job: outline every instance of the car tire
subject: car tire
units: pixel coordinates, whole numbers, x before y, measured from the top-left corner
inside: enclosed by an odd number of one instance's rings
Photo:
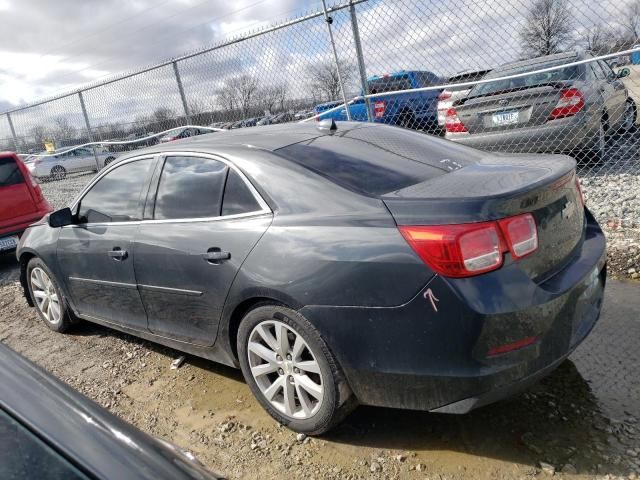
[[[54,276],[43,261],[37,257],[33,257],[27,265],[26,273],[27,282],[29,293],[39,317],[51,330],[62,333],[68,330],[74,322],[74,318],[66,302],[58,283]]]
[[[625,110],[623,116],[621,127],[621,133],[631,133],[635,129],[637,116],[637,110],[635,102],[629,98],[625,104]]]
[[[51,168],[50,175],[53,181],[54,180],[62,180],[66,177],[67,173],[65,168],[60,165],[56,165]]]
[[[284,306],[264,305],[249,311],[240,323],[237,338],[237,349],[243,375],[254,395],[265,410],[278,422],[296,432],[312,435],[318,435],[328,431],[343,419],[356,405],[355,399],[337,362],[327,345],[316,330],[304,316]],[[280,341],[286,337],[286,342]]]

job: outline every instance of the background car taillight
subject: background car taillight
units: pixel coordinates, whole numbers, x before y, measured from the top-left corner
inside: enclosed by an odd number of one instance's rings
[[[375,101],[374,104],[374,117],[377,118],[382,118],[384,115],[386,107],[386,105],[384,101]]]
[[[455,225],[415,226],[398,226],[399,230],[405,239],[422,260],[435,272],[444,276],[458,278],[473,276],[495,270],[502,266],[505,252],[511,252],[514,259],[519,259],[534,252],[538,246],[537,228],[533,216],[528,213],[496,221]]]
[[[549,118],[552,119],[556,119],[575,115],[583,109],[585,105],[583,94],[577,88],[570,88],[561,91],[559,100],[555,107],[552,111]]]
[[[447,132],[457,133],[466,132],[468,131],[457,115],[456,109],[452,107],[448,109],[446,113],[445,124],[445,128]]]

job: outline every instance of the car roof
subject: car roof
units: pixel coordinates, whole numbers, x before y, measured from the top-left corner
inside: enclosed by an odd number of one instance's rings
[[[209,134],[191,137],[166,144],[158,145],[146,149],[133,152],[131,156],[138,156],[142,153],[152,153],[170,150],[189,150],[206,152],[210,151],[214,153],[223,147],[244,147],[250,149],[258,148],[263,150],[274,151],[289,145],[306,141],[325,135],[331,135],[332,132],[318,129],[318,122],[311,121],[303,123],[291,123],[261,126],[217,132],[213,132]],[[366,125],[373,126],[370,124],[355,122],[338,122],[338,132],[343,133]]]

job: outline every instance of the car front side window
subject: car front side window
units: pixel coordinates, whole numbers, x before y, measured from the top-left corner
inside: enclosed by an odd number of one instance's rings
[[[141,220],[141,209],[140,198],[150,170],[154,162],[153,158],[147,158],[126,163],[115,168],[96,182],[80,201],[77,213],[78,223],[105,223]]]

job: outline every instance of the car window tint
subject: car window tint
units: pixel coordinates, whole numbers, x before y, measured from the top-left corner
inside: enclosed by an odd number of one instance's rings
[[[226,184],[222,209],[222,215],[231,215],[252,212],[261,210],[260,206],[249,188],[237,172],[230,168]]]
[[[82,480],[90,478],[81,472],[58,453],[4,411],[0,410],[0,451],[4,452],[0,466],[0,479],[28,479],[51,480],[55,479],[76,480]]]
[[[377,79],[368,80],[368,89],[371,94],[411,89],[412,85],[408,75],[404,73],[403,75],[397,76],[382,77]]]
[[[140,197],[150,169],[153,163],[153,159],[142,159],[119,166],[100,179],[81,200],[78,212],[78,222],[83,223],[95,223],[125,221],[139,220],[141,216]]]
[[[23,183],[24,179],[22,174],[17,164],[13,158],[6,157],[4,158],[0,158],[0,187],[4,187],[17,184]]]
[[[195,157],[168,157],[163,168],[157,192],[154,219],[172,219],[216,217],[220,215],[223,191],[228,168],[224,163],[211,159]]]

